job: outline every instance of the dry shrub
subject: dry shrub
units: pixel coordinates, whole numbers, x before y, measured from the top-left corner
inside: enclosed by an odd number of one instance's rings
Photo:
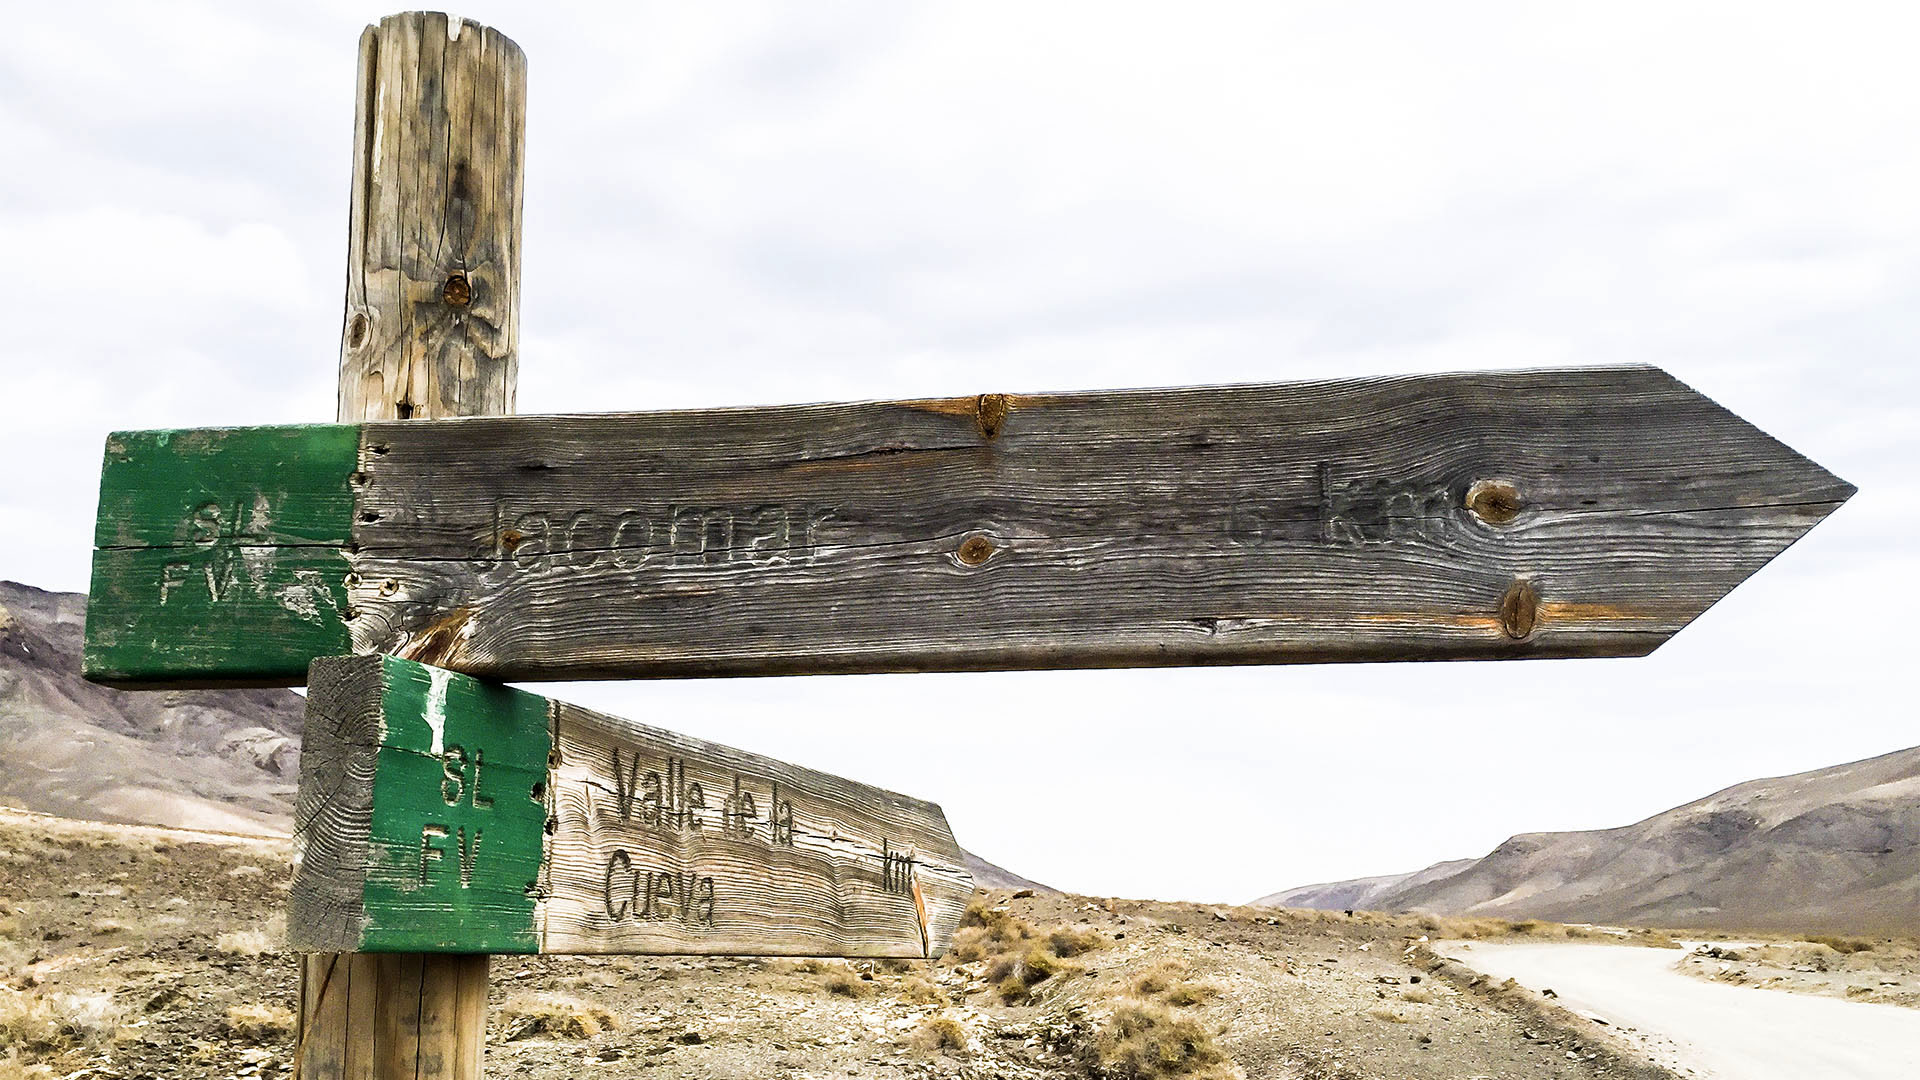
[[[14,1050],[8,1049],[0,1059],[0,1080],[51,1080],[54,1074],[50,1065],[30,1063],[20,1058]]]
[[[1150,997],[1164,992],[1181,979],[1189,969],[1184,962],[1175,960],[1164,960],[1157,963],[1136,977],[1131,985],[1131,991],[1136,995]]]
[[[1029,1000],[1035,987],[1054,976],[1079,969],[1067,960],[1105,944],[1106,939],[1094,929],[1062,925],[1043,931],[1004,910],[977,899],[968,907],[954,938],[953,953],[960,962],[985,962],[984,976],[1004,1002],[1013,1003]]]
[[[825,990],[832,995],[857,999],[869,996],[873,990],[872,983],[858,977],[849,971],[842,970],[829,973],[822,983]]]
[[[1118,1007],[1099,1035],[1095,1048],[1102,1074],[1120,1080],[1159,1080],[1165,1078],[1204,1078],[1210,1080],[1240,1075],[1215,1042],[1211,1032],[1195,1020],[1157,1004],[1128,1002]]]
[[[1841,954],[1849,954],[1872,951],[1875,947],[1875,943],[1869,940],[1831,935],[1805,935],[1802,940],[1828,947]]]
[[[266,931],[255,929],[222,933],[216,938],[215,946],[218,951],[229,954],[245,956],[259,956],[271,950],[272,941]]]
[[[102,1043],[119,1027],[120,1011],[108,993],[44,993],[36,989],[18,990],[0,984],[0,1046],[31,1051],[56,1050]]]
[[[1425,987],[1414,987],[1403,991],[1400,995],[1401,1000],[1417,1004],[1430,1004],[1433,1000],[1433,993]]]
[[[276,1041],[290,1035],[294,1028],[295,1018],[288,1008],[261,1003],[248,1003],[230,1007],[225,1013],[225,1024],[228,1031],[238,1038],[255,1043]]]
[[[916,975],[904,979],[900,985],[899,997],[908,1004],[919,1005],[946,1005],[950,998],[942,987]]]
[[[1396,1010],[1388,1008],[1376,1008],[1369,1011],[1367,1015],[1376,1020],[1399,1024],[1411,1023],[1411,1019],[1404,1014]]]
[[[564,995],[549,993],[514,995],[502,1008],[502,1029],[505,1040],[511,1041],[543,1034],[558,1038],[588,1038],[619,1027],[615,1016],[607,1010],[584,1000]]]
[[[1163,999],[1169,1004],[1180,1007],[1188,1007],[1201,1005],[1219,995],[1221,991],[1217,985],[1208,982],[1180,981],[1170,986],[1165,993]]]
[[[1047,979],[1076,968],[1057,957],[1045,945],[1036,945],[1017,959],[1004,955],[996,959],[987,970],[987,979],[996,983],[996,993],[1008,1004],[1029,1000],[1032,990]]]
[[[952,1016],[941,1015],[926,1018],[916,1030],[915,1043],[919,1048],[931,1052],[964,1051],[968,1044],[967,1033],[963,1024]]]
[[[975,899],[965,911],[953,939],[952,952],[957,960],[964,963],[982,960],[1019,948],[1039,934],[1031,924],[1001,908],[990,907],[982,899]]]
[[[1047,949],[1056,957],[1070,958],[1089,952],[1105,944],[1107,939],[1098,931],[1090,927],[1079,928],[1064,925],[1053,928],[1046,934]]]

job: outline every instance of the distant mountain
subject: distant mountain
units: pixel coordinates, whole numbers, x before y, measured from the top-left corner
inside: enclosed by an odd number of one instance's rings
[[[974,879],[975,887],[981,889],[1031,889],[1037,893],[1059,893],[1056,889],[1028,879],[989,862],[970,852],[963,851],[966,868]]]
[[[78,594],[49,592],[11,582],[0,582],[0,803],[64,817],[237,832],[286,832],[290,827],[304,699],[288,689],[121,692],[85,682],[79,675],[86,597]]]
[[[1275,905],[1410,911],[1671,927],[1863,933],[1920,933],[1920,746],[1869,759],[1788,776],[1743,783],[1628,826],[1609,830],[1518,834],[1483,858],[1435,865],[1415,874],[1292,889],[1255,902]]]
[[[1398,889],[1422,884],[1457,873],[1474,863],[1475,859],[1462,859],[1438,863],[1417,872],[1352,879],[1344,881],[1302,886],[1268,895],[1252,901],[1252,905],[1333,910],[1381,910],[1380,899]]]
[[[70,818],[234,832],[287,834],[291,828],[305,698],[289,689],[121,692],[86,682],[80,676],[86,598],[0,580],[0,805]],[[1031,888],[1039,892],[1056,891],[965,852],[968,867],[980,888]]]

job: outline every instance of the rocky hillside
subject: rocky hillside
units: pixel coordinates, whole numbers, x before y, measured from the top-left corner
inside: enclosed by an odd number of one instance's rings
[[[79,675],[86,598],[78,594],[48,592],[12,582],[0,582],[0,803],[43,813],[94,820],[240,832],[281,832],[289,828],[291,802],[297,782],[298,738],[304,699],[289,690],[122,692],[86,683]]]
[[[1920,746],[1862,761],[1738,785],[1628,826],[1604,831],[1518,834],[1481,859],[1439,864],[1414,874],[1305,887],[1264,897],[1258,904],[1345,908],[1684,927],[1852,933],[1913,933],[1920,929]]]

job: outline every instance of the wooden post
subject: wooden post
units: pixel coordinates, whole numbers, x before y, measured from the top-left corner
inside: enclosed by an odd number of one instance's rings
[[[526,61],[518,46],[492,29],[437,13],[414,12],[387,17],[360,38],[348,270],[336,417],[342,422],[509,414],[513,411],[516,381]],[[479,1080],[485,1033],[488,959],[486,955],[310,954],[303,965],[296,1075],[306,1080]]]

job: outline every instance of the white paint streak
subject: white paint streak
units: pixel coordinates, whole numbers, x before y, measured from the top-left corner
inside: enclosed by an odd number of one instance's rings
[[[444,753],[444,740],[446,720],[446,699],[448,684],[453,673],[445,669],[429,666],[428,671],[430,684],[424,718],[431,731],[430,753],[438,757]]]

